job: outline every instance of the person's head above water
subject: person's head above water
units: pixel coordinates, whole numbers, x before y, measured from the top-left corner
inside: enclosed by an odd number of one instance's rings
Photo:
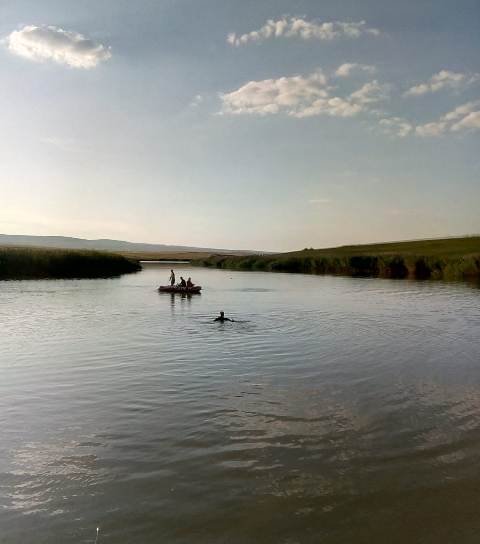
[[[224,311],[220,311],[220,315],[216,318],[215,317],[214,321],[223,322],[233,322],[234,320],[224,316]]]

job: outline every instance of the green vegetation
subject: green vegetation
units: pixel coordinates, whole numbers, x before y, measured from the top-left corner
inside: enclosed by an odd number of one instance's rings
[[[74,278],[102,278],[118,276],[125,273],[135,272],[141,269],[139,263],[128,259],[120,255],[111,253],[91,251],[36,248],[2,247],[0,251],[0,279]]]
[[[296,252],[261,256],[255,255],[241,257],[218,255],[204,259],[196,260],[193,264],[210,267],[244,270],[271,271],[319,274],[332,274],[367,277],[463,280],[480,280],[480,236],[471,237],[361,245],[322,249],[306,249]]]

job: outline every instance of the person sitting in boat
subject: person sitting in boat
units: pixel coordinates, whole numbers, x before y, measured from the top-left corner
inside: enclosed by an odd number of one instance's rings
[[[193,288],[195,284],[192,282],[190,277],[189,277],[186,283],[186,287],[189,288]]]
[[[173,269],[171,271],[170,279],[169,277],[170,283],[170,285],[173,287],[175,284],[175,275]]]
[[[230,322],[234,322],[234,320],[226,317],[225,318],[224,311],[220,311],[220,315],[216,318],[213,320],[216,322],[222,322],[222,323],[227,321]]]
[[[180,277],[180,281],[181,280],[179,284],[179,287],[186,288],[187,286],[187,284],[184,278],[182,277]]]

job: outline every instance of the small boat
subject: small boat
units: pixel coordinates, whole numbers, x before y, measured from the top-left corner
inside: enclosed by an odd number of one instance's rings
[[[171,293],[192,294],[200,294],[202,287],[196,285],[192,287],[188,288],[188,287],[173,286],[167,285],[169,286],[160,286],[158,289],[159,292]]]

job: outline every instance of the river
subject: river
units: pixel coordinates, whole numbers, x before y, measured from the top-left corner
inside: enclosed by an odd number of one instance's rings
[[[158,293],[155,286],[168,281],[169,266],[148,263],[140,273],[107,280],[0,281],[0,543],[94,543],[98,526],[98,543],[238,544],[373,543],[477,543],[479,534],[480,464],[480,290],[463,284],[225,271],[182,266],[175,272],[203,285],[203,294],[189,298]],[[237,322],[220,324],[211,321],[222,309]]]

